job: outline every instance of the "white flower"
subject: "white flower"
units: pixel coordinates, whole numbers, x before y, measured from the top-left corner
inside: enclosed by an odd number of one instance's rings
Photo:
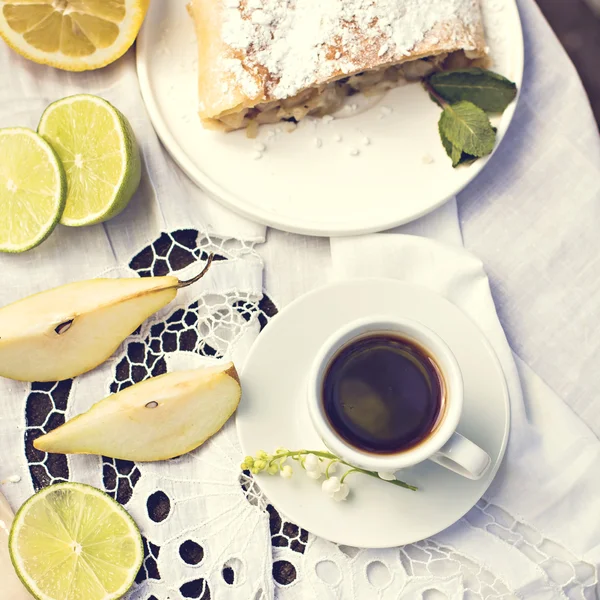
[[[293,473],[292,468],[290,465],[285,465],[281,468],[280,475],[281,477],[286,478],[291,478]]]
[[[386,481],[392,481],[396,480],[395,473],[391,472],[378,472],[378,477]]]
[[[316,470],[309,471],[305,471],[308,477],[316,480],[320,479],[323,474],[323,472],[319,466]]]
[[[317,470],[320,466],[320,462],[317,456],[310,454],[305,457],[303,465],[306,470],[309,471]]]
[[[308,476],[313,479],[320,479],[324,471],[323,463],[314,455],[311,454],[306,456],[305,460],[303,465],[305,469]]]
[[[349,493],[349,487],[346,483],[342,483],[340,479],[335,476],[333,476],[323,481],[322,486],[322,491],[331,498],[337,501],[342,501],[346,499]]]
[[[350,490],[348,484],[344,483],[340,483],[340,489],[336,492],[333,495],[333,499],[336,501],[342,501],[346,500]]]
[[[340,490],[341,486],[341,482],[339,478],[335,476],[333,476],[323,481],[322,486],[322,491],[327,495],[331,497]]]

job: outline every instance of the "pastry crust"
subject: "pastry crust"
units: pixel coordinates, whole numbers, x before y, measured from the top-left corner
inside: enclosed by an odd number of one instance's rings
[[[387,71],[386,79],[403,78],[402,64],[438,56],[437,66],[449,54],[460,52],[470,59],[486,57],[486,47],[479,0],[374,0],[192,0],[189,9],[195,23],[198,42],[199,115],[206,126],[229,130],[245,126],[261,111],[276,109],[281,116],[290,112],[281,110],[282,102],[297,98],[304,100],[322,95],[335,82],[356,74]],[[322,99],[311,103],[306,113],[326,114]],[[309,14],[318,16],[309,27],[305,16]]]

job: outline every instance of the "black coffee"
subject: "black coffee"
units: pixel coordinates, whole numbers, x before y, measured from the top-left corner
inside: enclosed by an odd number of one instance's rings
[[[345,441],[359,449],[380,454],[393,453],[413,447],[426,438],[436,426],[444,404],[444,382],[438,367],[426,351],[411,341],[394,334],[379,333],[359,338],[340,350],[333,359],[325,375],[322,392],[325,412],[332,426]]]

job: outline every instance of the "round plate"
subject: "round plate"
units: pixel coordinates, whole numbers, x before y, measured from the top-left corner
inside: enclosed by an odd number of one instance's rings
[[[287,124],[261,127],[258,140],[247,139],[244,130],[227,134],[203,129],[197,114],[197,51],[193,22],[186,10],[187,0],[170,0],[166,2],[152,2],[137,44],[137,64],[141,91],[155,129],[172,157],[194,181],[220,202],[250,219],[288,231],[314,235],[347,235],[379,231],[413,220],[438,207],[468,184],[484,168],[487,158],[467,167],[453,169],[440,141],[437,127],[440,111],[418,84],[410,84],[392,91],[377,101],[356,95],[334,121],[328,123],[318,119],[306,119],[292,134],[286,131]],[[481,0],[494,70],[503,74],[521,86],[523,70],[523,42],[521,26],[515,0]],[[515,109],[514,102],[496,122],[499,142],[507,130]],[[259,160],[255,159],[257,142],[267,147]]]
[[[477,481],[468,480],[429,461],[401,472],[401,479],[420,488],[417,492],[402,489],[366,476],[354,474],[347,479],[352,491],[347,501],[338,503],[322,494],[320,483],[307,477],[297,464],[292,479],[260,474],[258,483],[272,504],[288,518],[314,534],[338,543],[367,548],[391,547],[414,542],[432,536],[457,521],[479,500],[495,476],[505,451],[509,428],[509,398],[503,372],[492,348],[477,326],[454,305],[432,292],[396,281],[376,279],[347,282],[320,289],[298,299],[277,315],[258,338],[248,358],[241,377],[243,396],[237,412],[237,428],[244,454],[253,455],[260,449],[270,452],[281,446],[293,449],[325,449],[312,426],[306,406],[306,379],[310,364],[320,346],[333,331],[354,319],[375,314],[412,318],[420,321],[441,335],[456,355],[463,374],[465,389],[464,408],[458,430],[485,450],[492,457],[492,467],[485,477]]]

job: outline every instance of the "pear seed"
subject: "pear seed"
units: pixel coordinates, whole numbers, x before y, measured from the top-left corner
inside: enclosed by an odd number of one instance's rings
[[[60,335],[67,332],[71,327],[73,323],[73,319],[69,320],[60,324],[55,328],[55,332],[59,335]]]
[[[152,402],[148,402],[145,406],[147,408],[156,408],[158,405],[159,404],[155,401],[150,401]]]

